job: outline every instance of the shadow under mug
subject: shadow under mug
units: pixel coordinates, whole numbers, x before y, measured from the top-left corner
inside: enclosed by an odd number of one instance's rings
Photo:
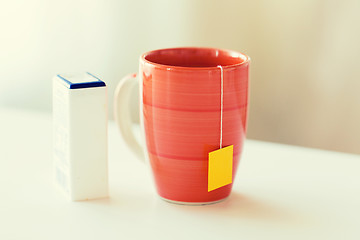
[[[220,201],[228,197],[231,191],[232,183],[208,192],[208,153],[220,148],[219,142],[221,131],[223,146],[234,145],[232,175],[234,181],[239,162],[246,131],[248,104],[249,56],[234,51],[211,48],[186,47],[182,48],[161,49],[148,52],[140,57],[139,73],[129,75],[120,81],[115,91],[114,104],[115,119],[125,141],[139,158],[150,163],[158,194],[164,199],[171,202],[186,204],[207,204]],[[140,100],[140,120],[143,136],[145,140],[145,148],[138,142],[134,135],[130,118],[130,95],[134,86],[139,86]],[[222,126],[220,121],[222,96],[223,97],[222,118]]]

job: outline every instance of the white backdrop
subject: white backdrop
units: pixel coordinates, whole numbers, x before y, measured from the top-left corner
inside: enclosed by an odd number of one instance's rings
[[[351,152],[360,153],[360,74],[358,65],[360,54],[360,1],[355,0],[333,1],[319,0],[231,1],[181,0],[171,1],[91,0],[65,0],[61,1],[43,0],[18,0],[8,1],[0,0],[0,7],[0,105],[4,106],[51,111],[51,77],[58,73],[88,71],[103,79],[109,85],[109,102],[111,103],[114,88],[119,79],[126,74],[137,70],[139,54],[152,49],[179,46],[210,46],[237,50],[248,54],[252,58],[251,81],[251,102],[248,137],[272,141]]]

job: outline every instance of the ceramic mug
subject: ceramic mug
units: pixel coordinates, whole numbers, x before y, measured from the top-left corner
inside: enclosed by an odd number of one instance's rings
[[[208,192],[208,153],[219,148],[219,140],[221,136],[223,146],[233,145],[232,177],[234,179],[239,162],[246,131],[248,100],[249,56],[234,51],[211,48],[186,47],[182,48],[161,49],[148,52],[140,57],[139,73],[129,75],[120,81],[115,91],[114,106],[115,119],[126,142],[139,158],[150,163],[157,191],[161,198],[171,202],[187,204],[206,204],[220,201],[228,197],[231,191],[232,183]],[[135,85],[139,85],[140,95],[140,121],[145,142],[144,147],[135,139],[128,110],[131,90]],[[222,125],[219,117],[222,111]]]

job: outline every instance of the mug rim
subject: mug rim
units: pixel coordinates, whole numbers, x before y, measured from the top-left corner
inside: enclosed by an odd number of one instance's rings
[[[250,57],[247,55],[243,53],[237,51],[225,49],[208,47],[175,47],[173,48],[165,48],[157,49],[146,52],[140,56],[140,60],[144,62],[145,63],[152,65],[161,69],[172,70],[192,70],[190,71],[199,70],[218,70],[219,68],[218,66],[204,67],[194,67],[184,66],[168,65],[154,62],[147,59],[145,58],[148,56],[153,53],[160,52],[160,51],[183,50],[199,50],[216,51],[225,53],[230,56],[239,56],[243,61],[235,64],[225,65],[221,65],[221,66],[224,70],[239,67],[246,64],[250,62]]]

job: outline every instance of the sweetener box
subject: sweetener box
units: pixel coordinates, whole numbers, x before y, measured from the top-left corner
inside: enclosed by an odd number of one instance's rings
[[[53,151],[54,181],[56,186],[72,201],[86,200],[100,198],[108,196],[108,173],[107,150],[107,88],[105,83],[90,73],[86,73],[81,75],[58,75],[53,78]]]

